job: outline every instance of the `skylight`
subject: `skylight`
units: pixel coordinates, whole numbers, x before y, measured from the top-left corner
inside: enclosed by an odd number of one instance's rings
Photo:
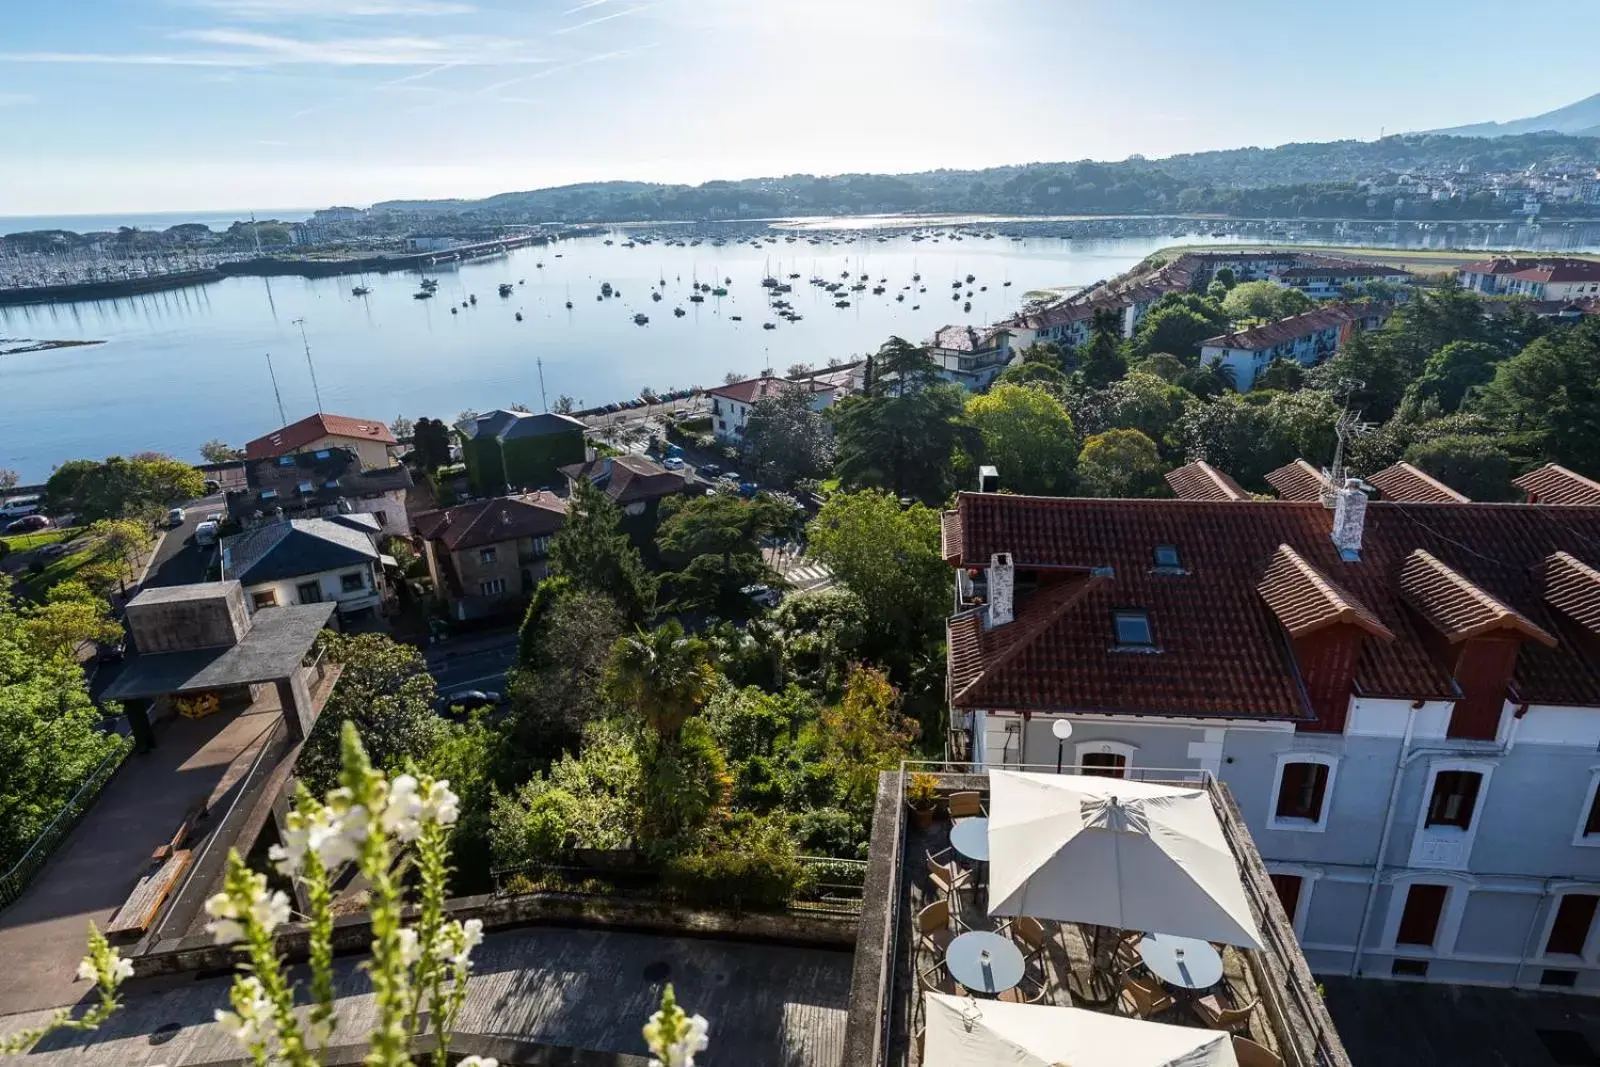
[[[1114,623],[1117,645],[1128,647],[1148,647],[1154,644],[1147,613],[1141,610],[1119,610],[1114,613]]]

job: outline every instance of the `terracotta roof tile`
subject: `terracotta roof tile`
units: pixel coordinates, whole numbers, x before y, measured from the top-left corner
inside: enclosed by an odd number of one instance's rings
[[[973,624],[951,621],[951,646],[961,645],[966,684],[979,672],[985,679],[965,694],[960,706],[1016,710],[1091,709],[1113,713],[1308,719],[1312,714],[1305,703],[1283,625],[1258,587],[1283,545],[1288,547],[1334,589],[1333,597],[1368,613],[1395,639],[1363,641],[1354,679],[1359,694],[1448,700],[1457,693],[1447,665],[1433,658],[1430,623],[1409,604],[1399,576],[1412,554],[1421,549],[1501,606],[1513,606],[1532,637],[1521,644],[1513,681],[1522,700],[1559,705],[1600,706],[1600,672],[1568,618],[1545,598],[1546,559],[1558,551],[1583,559],[1600,540],[1600,508],[1373,501],[1367,508],[1361,561],[1344,562],[1330,539],[1331,513],[1316,502],[1076,499],[961,493],[944,548],[954,566],[984,567],[995,552],[1011,552],[1019,575],[1018,617],[1030,608],[1027,578],[1044,583],[1054,573],[1104,576],[1008,658],[1002,669],[984,667],[988,646],[961,632]],[[1116,648],[1112,612],[1122,607],[1146,610],[1158,652],[1134,653]],[[1176,546],[1185,574],[1167,573],[1153,565],[1156,545]],[[1551,648],[1543,642],[1551,635],[1573,634]]]
[[[1367,480],[1381,491],[1384,499],[1418,503],[1469,503],[1469,498],[1444,484],[1413,465],[1402,461],[1372,475]]]
[[[1194,461],[1167,473],[1164,478],[1179,498],[1190,500],[1235,501],[1247,500],[1251,497],[1234,479],[1203,461]]]
[[[1551,463],[1515,478],[1512,484],[1523,490],[1529,503],[1556,505],[1600,505],[1600,484],[1557,464]]]
[[[1321,501],[1323,492],[1329,485],[1327,478],[1316,468],[1302,459],[1298,459],[1267,474],[1264,480],[1277,491],[1278,498],[1288,501]]]
[[[636,502],[654,500],[683,492],[689,484],[689,476],[681,471],[672,471],[643,456],[628,454],[614,457],[601,456],[583,463],[564,466],[559,469],[562,474],[573,480],[586,478],[598,487],[615,503],[623,505]]]
[[[1406,558],[1399,575],[1399,585],[1403,598],[1453,644],[1497,630],[1516,631],[1550,646],[1555,646],[1555,638],[1524,616],[1446,565],[1426,550],[1416,549]]]
[[[1600,571],[1565,551],[1557,551],[1546,560],[1544,595],[1545,600],[1568,618],[1592,633],[1600,634]]]
[[[954,509],[941,513],[941,556],[948,562],[953,562],[961,557],[961,526],[959,512]]]
[[[1279,546],[1256,588],[1287,632],[1298,637],[1338,624],[1354,625],[1385,641],[1394,641],[1394,635],[1366,606],[1315,568],[1287,543]]]
[[[450,551],[481,547],[521,538],[549,536],[560,530],[564,524],[568,502],[547,492],[538,492],[500,497],[418,514],[412,520],[413,529],[425,540],[439,540]]]
[[[785,379],[773,377],[760,377],[715,388],[708,391],[710,395],[750,404],[768,396],[772,396],[785,389],[809,389],[813,392],[829,392],[834,388],[813,378],[802,382],[792,382]]]
[[[1032,643],[1104,579],[1100,575],[1081,573],[1052,576],[1021,603],[1012,622],[998,627],[984,628],[983,609],[964,612],[952,620],[949,632],[950,695],[953,702],[969,706],[1009,706],[1010,702],[1028,700],[1036,679],[1029,672],[1005,670],[1012,661],[1030,650]]]
[[[1356,310],[1337,305],[1317,308],[1255,327],[1206,339],[1201,342],[1202,347],[1214,347],[1252,351],[1266,350],[1287,342],[1332,328],[1341,327],[1362,317]]]
[[[379,420],[367,420],[319,412],[247,443],[245,447],[246,458],[251,460],[277,456],[294,451],[323,437],[333,435],[380,442],[387,445],[397,444],[397,440],[386,424]]]

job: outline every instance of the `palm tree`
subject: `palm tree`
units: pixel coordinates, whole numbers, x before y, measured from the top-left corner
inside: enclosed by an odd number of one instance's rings
[[[635,708],[662,738],[673,738],[687,718],[696,713],[710,694],[715,676],[704,640],[687,635],[678,620],[672,620],[653,630],[639,628],[618,638],[612,648],[606,670],[605,689],[614,700]]]

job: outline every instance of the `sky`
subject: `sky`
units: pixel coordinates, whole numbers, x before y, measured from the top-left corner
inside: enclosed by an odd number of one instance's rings
[[[704,0],[0,0],[0,215],[356,206],[393,198],[473,197],[580,181],[619,179],[689,182],[793,173],[889,172],[1177,152],[1351,138],[1532,115],[1599,92],[1600,4],[1567,5],[1560,33],[1508,34],[1504,2],[1357,0],[1334,6],[1258,0]]]

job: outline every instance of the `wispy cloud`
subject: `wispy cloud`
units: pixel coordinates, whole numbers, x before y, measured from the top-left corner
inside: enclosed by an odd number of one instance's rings
[[[295,19],[321,17],[404,17],[443,16],[469,14],[477,10],[474,5],[446,0],[190,0],[191,5],[221,12],[235,17],[263,20]]]
[[[584,1],[561,13],[565,16],[574,14],[605,4],[609,0],[582,0]]]
[[[548,63],[550,59],[532,53],[525,42],[510,38],[471,36],[422,37],[410,36],[306,38],[268,34],[236,29],[187,30],[172,35],[175,40],[213,47],[212,51],[135,53],[25,52],[0,53],[0,62],[152,65],[251,68],[288,65],[348,67],[385,66],[423,66],[442,69],[451,66],[494,66]]]
[[[592,55],[544,69],[531,74],[519,76],[486,86],[473,93],[474,96],[488,96],[515,85],[543,79],[573,69],[595,63],[621,59],[653,46],[648,45],[637,48],[624,49]]]
[[[656,6],[657,2],[653,2],[638,4],[628,8],[603,15],[569,26],[554,31],[556,35],[571,33],[594,25],[629,16]],[[596,6],[592,3],[573,9],[580,12],[585,7]]]

